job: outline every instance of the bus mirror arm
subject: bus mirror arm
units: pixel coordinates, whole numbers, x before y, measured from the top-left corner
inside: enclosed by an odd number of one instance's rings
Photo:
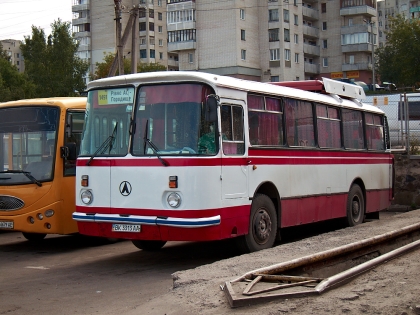
[[[63,158],[67,160],[75,160],[77,159],[76,144],[76,143],[71,142],[69,143],[65,143],[65,146],[64,146],[60,148],[61,156]]]

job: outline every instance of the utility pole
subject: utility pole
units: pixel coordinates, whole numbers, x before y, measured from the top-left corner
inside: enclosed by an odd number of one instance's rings
[[[368,30],[366,31],[369,31],[369,25],[371,29],[371,34],[372,52],[371,60],[372,66],[372,87],[373,91],[376,91],[375,80],[375,66],[374,47],[374,42],[375,38],[373,30],[373,27],[375,23],[370,20],[369,21],[365,20],[363,21],[368,25]],[[368,42],[369,40],[369,35],[368,37]]]
[[[123,47],[121,35],[122,35],[121,14],[121,0],[114,0],[115,8],[116,33],[117,56],[118,58],[119,76],[124,74],[123,53]]]
[[[132,35],[131,56],[131,73],[137,73],[138,54],[139,54],[138,50],[139,28],[138,18],[139,12],[139,5],[136,5],[132,11],[131,16],[129,17],[133,17],[132,30]],[[127,24],[127,28],[128,26],[130,24]]]

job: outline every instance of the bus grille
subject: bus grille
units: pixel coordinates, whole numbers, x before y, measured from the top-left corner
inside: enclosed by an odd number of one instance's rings
[[[15,197],[9,196],[0,195],[0,211],[10,211],[17,210],[21,209],[24,205],[24,202],[20,199]]]

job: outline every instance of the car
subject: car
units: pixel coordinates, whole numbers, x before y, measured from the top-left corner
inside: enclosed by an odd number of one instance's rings
[[[377,91],[384,90],[386,89],[378,84],[375,84],[375,90]]]
[[[381,87],[385,87],[383,88],[388,91],[393,91],[397,90],[397,88],[395,84],[394,83],[384,82],[381,85]]]
[[[354,84],[361,86],[365,92],[368,91],[369,91],[369,87],[365,82],[361,81],[354,81]]]

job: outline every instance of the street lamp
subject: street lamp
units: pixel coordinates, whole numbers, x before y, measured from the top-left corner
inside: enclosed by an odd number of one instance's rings
[[[371,62],[372,64],[372,87],[373,91],[376,91],[375,80],[375,71],[374,52],[374,38],[373,27],[375,23],[375,22],[364,20],[365,23],[371,27],[371,32],[372,50]],[[368,42],[369,40],[369,35],[368,37]],[[369,29],[368,30],[369,32]]]

